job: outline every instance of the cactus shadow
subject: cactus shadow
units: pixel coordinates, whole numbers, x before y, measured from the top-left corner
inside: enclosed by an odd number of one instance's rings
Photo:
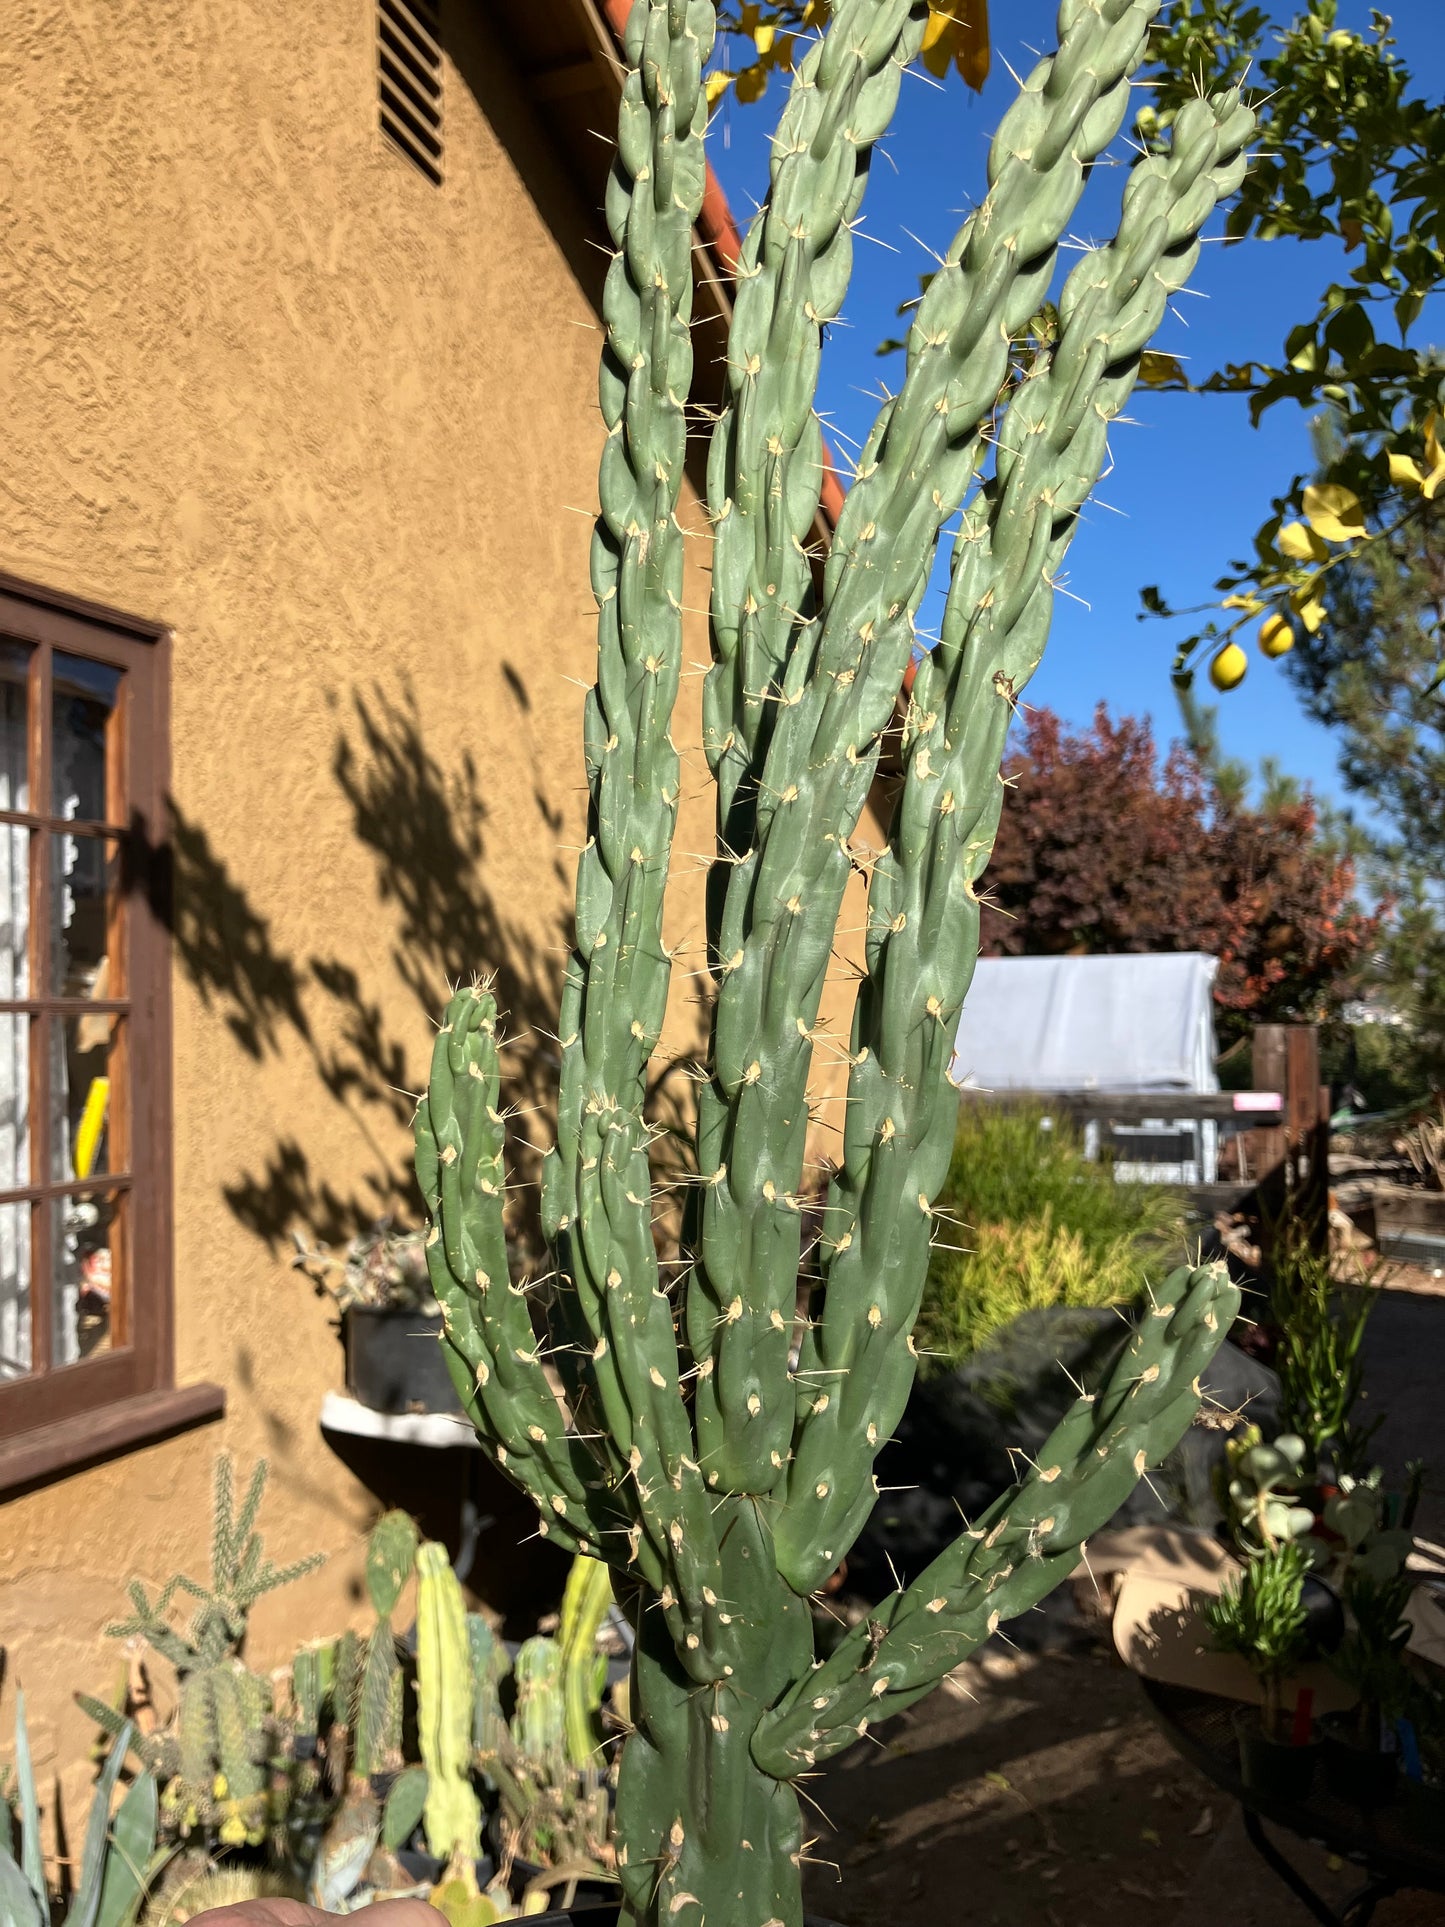
[[[163,863],[153,848],[143,870],[152,904],[170,932],[178,965],[208,1011],[219,1017],[243,1052],[259,1066],[283,1059],[308,1064],[314,1083],[295,1108],[310,1125],[282,1129],[254,1163],[223,1183],[223,1195],[236,1220],[278,1254],[296,1234],[310,1242],[343,1243],[385,1218],[418,1223],[422,1208],[411,1168],[410,1117],[422,1083],[435,1024],[453,985],[490,972],[516,1048],[507,1054],[503,1096],[519,1113],[510,1123],[509,1159],[525,1187],[518,1195],[524,1219],[538,1160],[530,1114],[547,1101],[555,1076],[555,1052],[540,1028],[555,1022],[566,933],[562,909],[567,897],[560,856],[553,859],[558,914],[555,940],[510,918],[488,879],[490,814],[481,771],[469,752],[444,764],[426,740],[414,693],[406,686],[396,697],[371,687],[337,700],[339,723],[329,772],[349,812],[352,836],[371,859],[378,916],[374,942],[355,955],[336,945],[288,949],[236,867],[173,797]],[[552,835],[562,826],[545,798],[536,797]],[[350,1153],[336,1156],[338,1120]],[[518,1222],[524,1250],[531,1226]]]

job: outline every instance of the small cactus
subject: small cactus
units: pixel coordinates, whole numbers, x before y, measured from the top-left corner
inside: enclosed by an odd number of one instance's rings
[[[682,668],[683,532],[678,520],[691,366],[692,231],[704,194],[705,68],[716,24],[713,0],[632,0],[618,142],[605,208],[612,237],[600,392],[606,435],[591,561],[599,656],[582,728],[590,811],[562,998],[556,1144],[545,1162],[542,1208],[558,1276],[546,1333],[508,1275],[497,1003],[485,984],[461,989],[447,1007],[416,1121],[417,1172],[431,1217],[426,1252],[452,1374],[483,1443],[536,1504],[543,1533],[608,1566],[636,1639],[616,1816],[625,1927],[800,1927],[798,1776],[933,1686],[1007,1617],[1032,1606],[1192,1420],[1200,1372],[1233,1321],[1238,1295],[1220,1267],[1183,1268],[1165,1282],[1111,1373],[1062,1420],[1033,1471],[818,1666],[807,1597],[838,1566],[875,1502],[874,1460],[900,1418],[917,1369],[913,1338],[957,1112],[947,1061],[979,946],[979,886],[997,831],[1006,730],[1046,640],[1055,584],[1153,329],[1194,266],[1202,224],[1240,181],[1253,118],[1231,91],[1182,109],[1166,146],[1131,167],[1115,239],[1080,254],[1059,295],[1057,328],[1031,335],[1089,172],[1120,130],[1159,0],[1060,0],[1058,49],[1030,72],[991,145],[987,196],[964,223],[911,319],[902,388],[882,404],[817,582],[809,549],[824,461],[814,398],[822,332],[841,307],[870,159],[928,24],[928,0],[833,0],[828,27],[799,62],[772,154],[770,188],[742,246],[721,413],[708,460],[713,661],[704,696],[704,747],[717,789],[717,858],[709,884],[707,943],[714,988],[683,1274],[665,1284],[654,1245],[645,1099],[670,987],[663,910],[682,775],[670,725]],[[798,1318],[810,1089],[824,981],[853,870],[869,870],[865,966],[852,1021],[842,1159],[828,1186],[808,1315]],[[956,526],[940,640],[920,659],[901,719],[901,776],[883,853],[868,861],[852,842],[915,651],[917,610],[947,528]],[[539,1797],[532,1825],[566,1827]]]
[[[417,1551],[417,1662],[416,1683],[418,1742],[429,1779],[423,1818],[430,1851],[438,1857],[475,1859],[480,1853],[480,1805],[469,1778],[472,1731],[472,1685],[465,1610],[461,1590],[443,1545],[427,1542]]]

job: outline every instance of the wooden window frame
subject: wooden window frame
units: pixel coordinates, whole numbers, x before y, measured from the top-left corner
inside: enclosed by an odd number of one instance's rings
[[[118,1307],[123,1329],[104,1353],[50,1368],[51,1214],[47,1207],[32,1215],[31,1276],[32,1376],[0,1385],[0,1490],[26,1484],[218,1414],[224,1409],[224,1393],[214,1385],[175,1387],[172,1219],[172,1036],[168,842],[170,633],[166,627],[0,575],[0,637],[37,648],[39,687],[29,713],[30,808],[2,816],[31,830],[31,929],[38,946],[50,942],[50,865],[45,843],[67,831],[50,794],[50,661],[55,650],[121,669],[116,752],[108,758],[106,815],[120,858],[120,913],[123,929],[113,998],[73,1002],[75,1012],[124,1009],[130,1143],[116,1176],[34,1184],[35,1158],[49,1157],[49,1051],[30,1050],[32,1184],[5,1192],[38,1200],[87,1190],[124,1193],[126,1266]],[[71,1012],[49,983],[32,979],[29,998],[5,1001],[7,1013]]]

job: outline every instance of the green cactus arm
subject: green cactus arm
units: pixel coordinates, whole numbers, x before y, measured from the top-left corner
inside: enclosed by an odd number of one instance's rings
[[[670,971],[662,940],[662,904],[677,802],[680,765],[668,731],[681,668],[682,531],[676,519],[686,451],[685,401],[691,384],[692,231],[704,193],[706,104],[701,75],[713,43],[716,16],[710,0],[634,0],[624,36],[628,62],[605,212],[615,248],[604,291],[600,404],[608,435],[599,470],[600,507],[591,554],[592,585],[598,608],[598,669],[584,724],[590,798],[589,837],[577,869],[576,946],[563,998],[563,1057],[556,1156],[548,1161],[545,1205],[554,1233],[575,1220],[579,1139],[589,1103],[615,1104],[640,1118],[647,1063],[662,1026]]]
[[[889,1597],[758,1723],[753,1754],[762,1769],[786,1779],[841,1750],[872,1723],[912,1704],[990,1635],[1000,1622],[1035,1605],[1076,1563],[1087,1537],[1107,1523],[1147,1467],[1158,1462],[1181,1438],[1199,1405],[1199,1375],[1217,1351],[1238,1310],[1239,1294],[1222,1264],[1176,1271],[1163,1286],[1097,1393],[1081,1397],[1046,1441],[1030,1474],[1004,1495],[912,1584]]]
[[[920,45],[928,7],[905,0],[845,0],[799,66],[772,149],[770,189],[742,247],[728,351],[728,397],[711,442],[708,491],[714,526],[711,614],[715,661],[704,686],[703,745],[717,782],[718,857],[709,882],[709,950],[714,972],[731,969],[719,922],[731,868],[753,845],[760,781],[785,659],[798,632],[814,615],[812,563],[804,545],[818,508],[823,472],[822,438],[814,407],[823,328],[838,312],[852,272],[852,223],[861,205],[874,143],[893,116],[903,69]],[[754,1302],[766,1309],[755,1338],[770,1351],[774,1377],[786,1366],[785,1310],[799,1271],[801,1219],[794,1200],[802,1177],[803,1135],[795,1128],[783,1153],[772,1159],[768,1204],[740,1196],[724,1167],[737,1167],[735,1120],[725,1088],[704,1085],[699,1094],[700,1189],[689,1230],[699,1269],[686,1301],[689,1345],[702,1366],[694,1401],[705,1462],[724,1485],[759,1486],[786,1438],[786,1410],[750,1385],[741,1395],[750,1420],[747,1452],[729,1440],[719,1407],[723,1383],[713,1373],[720,1359],[753,1349]]]
[[[564,1774],[566,1759],[566,1718],[563,1687],[563,1654],[558,1640],[539,1634],[522,1643],[514,1663],[516,1702],[511,1727],[515,1752],[534,1766],[549,1782],[557,1782]]]
[[[417,1552],[417,1723],[419,1748],[429,1776],[425,1809],[426,1833],[430,1852],[446,1860],[455,1850],[473,1860],[480,1852],[480,1805],[468,1779],[471,1745],[471,1682],[464,1606],[459,1585],[443,1546],[427,1541]]]
[[[646,1070],[665,1015],[671,962],[662,940],[663,905],[679,792],[679,758],[669,732],[682,661],[683,534],[676,516],[686,452],[685,401],[691,382],[692,231],[705,185],[703,70],[716,30],[712,0],[635,0],[624,37],[629,61],[606,211],[616,250],[606,283],[600,402],[608,433],[599,473],[600,512],[592,548],[592,584],[598,607],[598,668],[584,723],[589,796],[588,836],[576,873],[576,944],[563,985],[557,1144],[544,1170],[543,1219],[556,1250],[565,1318],[574,1335],[585,1326],[590,1358],[575,1383],[585,1382],[610,1444],[600,1455],[625,1472],[637,1559],[656,1582],[676,1637],[703,1677],[722,1665],[715,1606],[716,1543],[681,1389],[672,1304],[659,1285],[643,1107]]]
[[[355,1771],[367,1777],[384,1770],[394,1682],[399,1679],[400,1671],[393,1632],[389,1621],[383,1620],[373,1627],[368,1639],[357,1710],[355,1745]]]
[[[553,1529],[574,1544],[589,1543],[608,1523],[599,1495],[588,1487],[597,1472],[591,1453],[571,1433],[546,1377],[525,1295],[511,1286],[502,1216],[505,1181],[495,998],[487,988],[472,985],[453,996],[434,1046],[430,1078],[415,1117],[416,1170],[430,1218],[426,1255],[432,1288],[442,1309],[446,1354],[465,1409],[500,1465],[534,1500],[545,1532]]]
[[[293,1661],[291,1687],[297,1733],[314,1738],[319,1734],[321,1718],[322,1680],[321,1649],[314,1645],[299,1649]]]
[[[1118,237],[1080,260],[1062,291],[1059,344],[1021,381],[1000,428],[996,475],[964,513],[940,644],[919,666],[906,727],[904,785],[885,854],[874,869],[869,892],[868,970],[856,1007],[842,1165],[830,1188],[821,1249],[822,1311],[802,1341],[796,1428],[778,1532],[780,1565],[800,1591],[812,1590],[837,1563],[873,1503],[872,1450],[892,1433],[912,1385],[916,1357],[906,1338],[916,1319],[933,1228],[932,1202],[947,1170],[957,1106],[947,1073],[956,1021],[978,952],[977,882],[991,852],[1003,794],[998,772],[1013,707],[1042,655],[1057,577],[1084,502],[1106,460],[1108,424],[1123,408],[1136,378],[1138,354],[1196,263],[1199,232],[1218,200],[1237,187],[1254,119],[1234,95],[1189,104],[1168,155],[1150,157],[1130,174]]]
[[[767,743],[773,680],[783,664],[794,629],[812,608],[812,569],[805,547],[821,497],[823,441],[814,409],[823,327],[837,315],[852,272],[852,227],[862,203],[873,146],[892,118],[904,66],[919,49],[927,0],[839,0],[827,31],[802,59],[772,146],[769,191],[742,244],[728,345],[727,397],[710,443],[708,493],[714,516],[711,618],[716,660],[704,683],[703,744],[718,783],[718,836],[723,851],[742,855],[749,846],[759,750]]]
[[[614,1596],[609,1571],[601,1562],[580,1558],[573,1560],[564,1591],[558,1640],[562,1652],[567,1754],[572,1766],[580,1770],[596,1765],[601,1739],[598,1717],[606,1676],[606,1658],[597,1651],[597,1636]]]
[[[264,1789],[265,1779],[263,1765],[265,1746],[264,1710],[256,1690],[262,1684],[237,1663],[221,1663],[210,1675],[214,1739],[213,1763],[226,1783],[226,1799],[241,1805],[255,1801]]]
[[[858,821],[911,651],[914,615],[940,530],[963,501],[981,451],[981,428],[1007,375],[1010,336],[1036,308],[1089,165],[1121,124],[1155,0],[1065,1],[1060,52],[1037,67],[992,144],[989,195],[961,231],[910,329],[907,374],[846,500],[825,573],[825,613],[798,636],[788,659],[760,787],[752,849],[730,863],[718,935],[721,970],[715,1009],[711,1086],[699,1127],[706,1187],[700,1254],[705,1275],[721,1274],[747,1220],[753,1221],[753,1276],[715,1320],[695,1417],[700,1459],[721,1489],[768,1492],[783,1474],[793,1432],[796,1396],[787,1369],[797,1269],[758,1262],[771,1242],[785,1255],[796,1249],[797,1183],[808,1125],[807,1086],[817,1016],[850,864],[847,839]]]
[[[415,1521],[403,1510],[390,1510],[381,1516],[368,1536],[365,1569],[366,1583],[373,1607],[380,1618],[387,1618],[393,1612],[406,1581],[412,1573],[419,1534]]]

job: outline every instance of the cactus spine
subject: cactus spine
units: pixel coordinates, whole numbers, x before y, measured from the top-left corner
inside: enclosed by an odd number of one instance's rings
[[[911,324],[903,388],[879,411],[816,589],[804,546],[819,503],[821,444],[813,407],[821,328],[840,306],[868,164],[926,20],[925,0],[836,0],[829,29],[799,68],[773,153],[771,189],[744,243],[722,411],[709,459],[715,663],[705,690],[704,745],[718,788],[718,852],[707,905],[715,994],[686,1277],[664,1291],[653,1246],[643,1091],[668,992],[662,909],[679,783],[669,724],[680,664],[682,410],[690,374],[688,246],[703,186],[701,75],[715,24],[706,0],[635,0],[608,218],[617,250],[607,281],[601,398],[607,433],[592,561],[600,651],[584,729],[591,820],[577,882],[577,940],[563,986],[557,1146],[547,1161],[543,1212],[560,1271],[552,1349],[567,1401],[556,1398],[528,1303],[506,1276],[496,1004],[480,985],[451,1000],[417,1119],[417,1168],[433,1222],[426,1250],[454,1376],[480,1433],[564,1543],[607,1563],[636,1632],[632,1716],[617,1798],[618,1861],[630,1924],[799,1927],[799,1774],[934,1685],[1005,1618],[1034,1604],[1191,1420],[1200,1372],[1232,1321],[1238,1296],[1217,1267],[1171,1276],[1105,1382],[1064,1417],[1031,1474],[817,1667],[805,1598],[846,1552],[874,1500],[873,1458],[896,1424],[915,1374],[912,1338],[956,1109],[945,1076],[952,1034],[978,952],[977,884],[993,845],[1008,717],[1042,652],[1057,574],[1163,304],[1192,269],[1202,222],[1239,180],[1252,119],[1233,93],[1189,105],[1167,151],[1133,168],[1115,241],[1084,254],[1062,290],[1057,338],[1020,353],[1091,165],[1118,132],[1158,0],[1061,0],[1058,52],[1034,68],[991,145],[988,197],[962,227]],[[960,514],[941,641],[919,666],[904,722],[902,788],[869,883],[866,971],[855,1003],[842,1160],[825,1200],[822,1278],[792,1364],[805,1138],[815,1026],[859,819],[914,645],[914,618],[943,529]]]

